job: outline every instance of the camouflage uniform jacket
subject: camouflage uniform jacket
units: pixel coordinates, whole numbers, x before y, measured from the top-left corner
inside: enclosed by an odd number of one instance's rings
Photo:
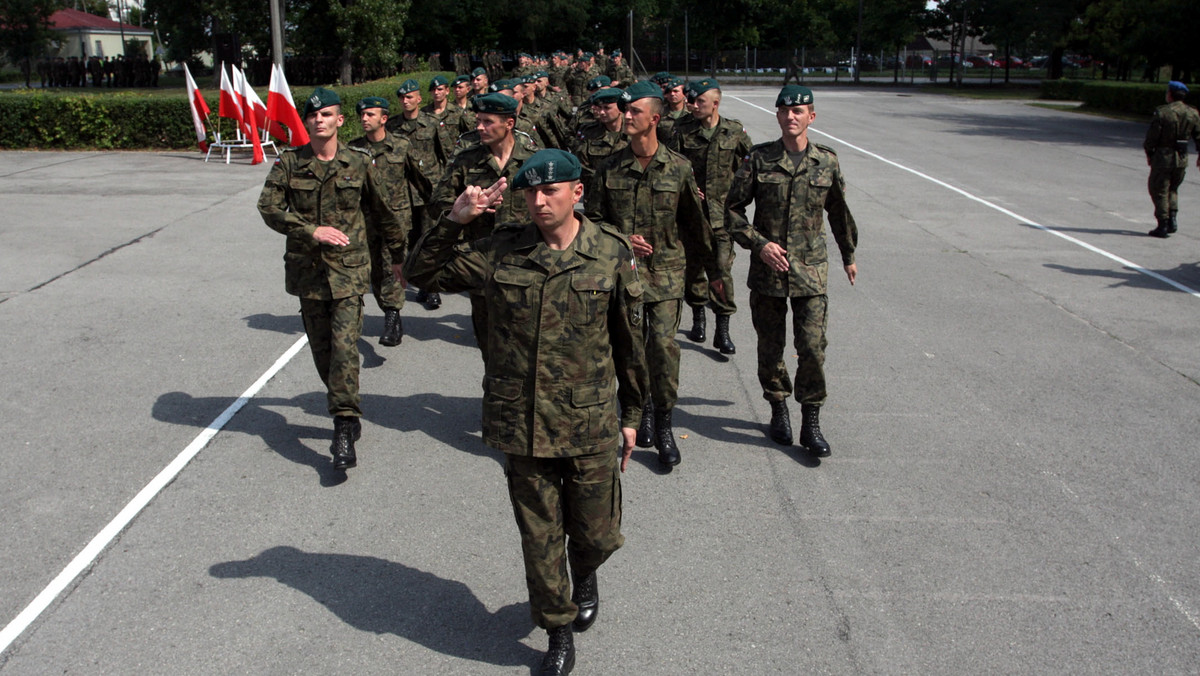
[[[372,142],[364,136],[357,138],[346,144],[350,147],[364,150],[372,157],[375,174],[378,183],[384,186],[389,196],[389,204],[404,226],[406,238],[411,224],[410,212],[412,207],[410,192],[428,195],[433,191],[427,177],[421,172],[407,140],[386,132],[384,139],[378,142]]]
[[[519,119],[513,133],[519,146],[531,154],[541,149],[536,140],[527,132],[520,128],[527,125]],[[464,150],[481,145],[479,130],[474,129],[461,135],[456,141],[454,156],[461,154]]]
[[[665,110],[659,122],[657,129],[658,137],[661,143],[669,143],[675,127],[678,123],[685,119],[690,119],[691,115],[686,109],[675,111],[669,111]]]
[[[257,206],[268,227],[287,236],[285,255],[285,280],[287,293],[309,299],[330,300],[364,294],[370,287],[369,228],[378,228],[395,261],[402,260],[406,232],[390,205],[386,189],[377,183],[369,154],[340,145],[335,158],[325,164],[317,160],[310,145],[282,152],[267,177]],[[349,242],[346,246],[323,245],[312,238],[317,226],[333,226],[347,235]]]
[[[1144,149],[1152,168],[1187,168],[1187,143],[1190,137],[1200,152],[1200,116],[1196,109],[1181,101],[1174,101],[1156,109],[1144,142]]]
[[[585,192],[586,212],[589,218],[613,225],[625,235],[642,235],[653,248],[655,253],[639,261],[646,303],[684,298],[685,266],[688,256],[698,260],[712,279],[719,279],[724,261],[717,261],[717,239],[704,212],[690,163],[681,155],[660,144],[655,154],[644,169],[628,145],[602,163]]]
[[[457,138],[462,134],[474,128],[473,123],[468,127],[462,110],[451,101],[447,101],[446,106],[442,113],[438,114],[433,111],[433,104],[431,103],[421,108],[421,112],[427,114],[438,122],[438,131],[440,147],[444,149],[447,153],[452,154]]]
[[[609,63],[607,75],[615,82],[619,83],[620,87],[625,88],[634,83],[635,77],[632,69],[623,58],[620,64]]]
[[[799,166],[793,165],[781,139],[752,147],[749,158],[736,173],[726,200],[726,225],[736,243],[752,251],[748,283],[749,289],[768,296],[787,297],[823,295],[827,290],[828,266],[822,209],[829,216],[830,226],[841,253],[843,265],[852,265],[857,242],[857,227],[845,200],[845,185],[836,154],[831,148],[810,142]],[[786,250],[791,269],[786,272],[775,272],[758,255],[768,242],[777,243]],[[754,225],[746,219],[746,208],[751,201],[755,201]]]
[[[489,147],[479,144],[464,149],[455,156],[441,181],[435,189],[433,198],[430,204],[430,218],[434,221],[451,208],[455,200],[470,186],[488,187],[505,176],[511,184],[525,161],[535,153],[516,141],[505,166],[501,168]],[[524,200],[510,189],[503,196],[503,202],[496,212],[482,214],[464,228],[466,241],[472,241],[490,235],[495,224],[510,222],[526,224],[531,222]]]
[[[640,421],[642,396],[648,389],[642,321],[642,290],[628,241],[617,232],[580,217],[580,230],[568,251],[550,251],[535,225],[499,225],[489,238],[460,244],[461,226],[444,218],[422,239],[407,266],[412,281],[423,289],[447,292],[484,290],[490,321],[483,405],[483,439],[487,445],[509,454],[542,457],[566,457],[613,451],[619,445],[620,427],[636,427]]]
[[[414,156],[422,173],[428,178],[430,183],[435,185],[440,180],[446,163],[453,150],[441,146],[440,126],[435,117],[422,112],[412,120],[407,119],[401,114],[389,119],[386,125],[387,131],[408,140],[411,146],[411,152]],[[426,205],[429,196],[414,191],[411,196],[413,207]]]
[[[738,120],[720,117],[710,139],[703,136],[700,121],[690,115],[681,119],[675,127],[669,146],[689,159],[695,172],[697,184],[704,197],[706,211],[714,230],[718,231],[724,228],[725,199],[735,173],[748,156],[752,145],[750,138]]]
[[[619,131],[611,131],[602,123],[598,121],[591,122],[580,127],[575,136],[571,151],[580,161],[582,168],[581,180],[589,184],[599,165],[607,158],[628,146],[629,139],[624,132],[624,120]]]

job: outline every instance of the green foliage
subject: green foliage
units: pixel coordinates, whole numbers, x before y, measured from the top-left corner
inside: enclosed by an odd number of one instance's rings
[[[92,94],[33,91],[7,91],[0,94],[0,149],[112,149],[135,150],[184,149],[195,147],[194,131],[185,91],[181,88],[176,96],[148,95],[130,92]],[[423,93],[436,73],[427,72],[401,75],[391,78],[335,89],[342,99],[346,123],[338,135],[345,142],[363,134],[353,106],[362,98],[379,95],[390,100],[394,114],[401,113],[395,90],[403,80],[411,77],[420,81]],[[207,99],[214,116],[210,120],[228,132],[233,129],[231,120],[217,120],[217,92],[211,92]],[[302,103],[311,93],[313,87],[293,88],[293,99]],[[258,93],[265,102],[267,94],[264,88]]]
[[[1047,80],[1042,83],[1042,99],[1082,101],[1086,108],[1139,115],[1151,115],[1158,106],[1165,104],[1166,83],[1133,83],[1089,80]]]
[[[40,57],[52,35],[49,26],[49,17],[58,7],[56,0],[0,0],[0,49],[10,62],[14,64]]]

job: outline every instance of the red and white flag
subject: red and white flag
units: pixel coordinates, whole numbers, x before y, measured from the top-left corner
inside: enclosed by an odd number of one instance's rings
[[[202,151],[208,151],[207,134],[204,119],[210,114],[210,110],[199,90],[185,62],[185,76],[190,108],[198,145]]]
[[[235,86],[241,106],[243,118],[242,127],[244,135],[253,143],[253,155],[252,164],[257,164],[263,162],[264,158],[256,112],[253,107],[254,100],[261,103],[242,72],[234,66],[231,65]],[[265,105],[262,112],[265,116]]]
[[[228,77],[223,63],[221,70],[219,108],[218,113],[220,117],[230,119],[237,120],[240,126],[243,119],[239,98],[233,86]]]
[[[273,123],[268,128],[272,134],[281,139],[274,129],[280,124],[287,128],[287,140],[290,145],[299,146],[309,143],[309,138],[293,99],[290,89],[285,78],[282,66],[273,63],[268,95],[266,117]]]

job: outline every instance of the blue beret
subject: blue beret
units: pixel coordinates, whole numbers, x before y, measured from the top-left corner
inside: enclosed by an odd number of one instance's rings
[[[389,103],[387,99],[380,97],[365,97],[356,104],[356,111],[360,116],[365,110],[373,108],[380,108],[384,111],[389,111]]]
[[[435,88],[439,86],[448,86],[450,81],[444,76],[439,74],[434,76],[431,80],[429,89],[432,91]]]
[[[306,117],[313,112],[331,106],[341,104],[341,100],[337,93],[331,90],[321,87],[316,87],[306,101],[304,107],[303,116]]]
[[[1181,94],[1185,96],[1188,95],[1189,91],[1188,87],[1183,82],[1177,81],[1169,81],[1168,86],[1169,92]]]
[[[397,96],[402,97],[409,93],[418,92],[420,88],[418,82],[414,79],[407,79],[397,88],[396,92]]]
[[[474,97],[471,102],[472,110],[477,113],[488,113],[506,115],[516,115],[518,104],[517,100],[512,97],[499,93],[489,93]]]
[[[545,149],[535,153],[523,163],[512,183],[512,189],[524,189],[544,184],[548,184],[578,180],[581,175],[581,166],[579,160],[571,153],[558,149]]]
[[[812,91],[806,87],[798,85],[787,85],[781,89],[775,103],[776,107],[788,107],[802,105],[810,105],[814,103]]]

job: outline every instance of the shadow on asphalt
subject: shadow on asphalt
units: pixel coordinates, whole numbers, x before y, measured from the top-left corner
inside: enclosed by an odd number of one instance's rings
[[[1141,154],[1144,131],[1134,134],[1128,133],[1129,126],[1135,126],[1144,129],[1142,125],[1080,115],[1067,116],[1057,123],[1048,123],[1046,118],[1023,115],[963,114],[938,115],[938,122],[953,126],[946,132],[968,136],[984,136],[1026,142],[1043,142],[1058,145],[1099,146],[1125,148]],[[921,113],[908,114],[897,112],[893,114],[903,117],[925,118]]]
[[[1110,269],[1079,268],[1058,264],[1047,263],[1044,267],[1075,275],[1114,279],[1108,288],[1126,287],[1159,291],[1182,292],[1182,290],[1166,284],[1138,271],[1126,268],[1122,268],[1118,270]],[[1181,264],[1170,270],[1154,270],[1153,272],[1178,283],[1193,288],[1200,287],[1200,262]]]
[[[374,557],[343,554],[310,553],[288,546],[276,546],[246,560],[214,564],[208,570],[212,577],[222,579],[261,577],[271,578],[311,597],[352,627],[377,634],[394,634],[442,654],[499,666],[534,665],[541,659],[541,653],[520,642],[533,630],[528,603],[511,604],[492,613],[464,584],[401,564]]]

